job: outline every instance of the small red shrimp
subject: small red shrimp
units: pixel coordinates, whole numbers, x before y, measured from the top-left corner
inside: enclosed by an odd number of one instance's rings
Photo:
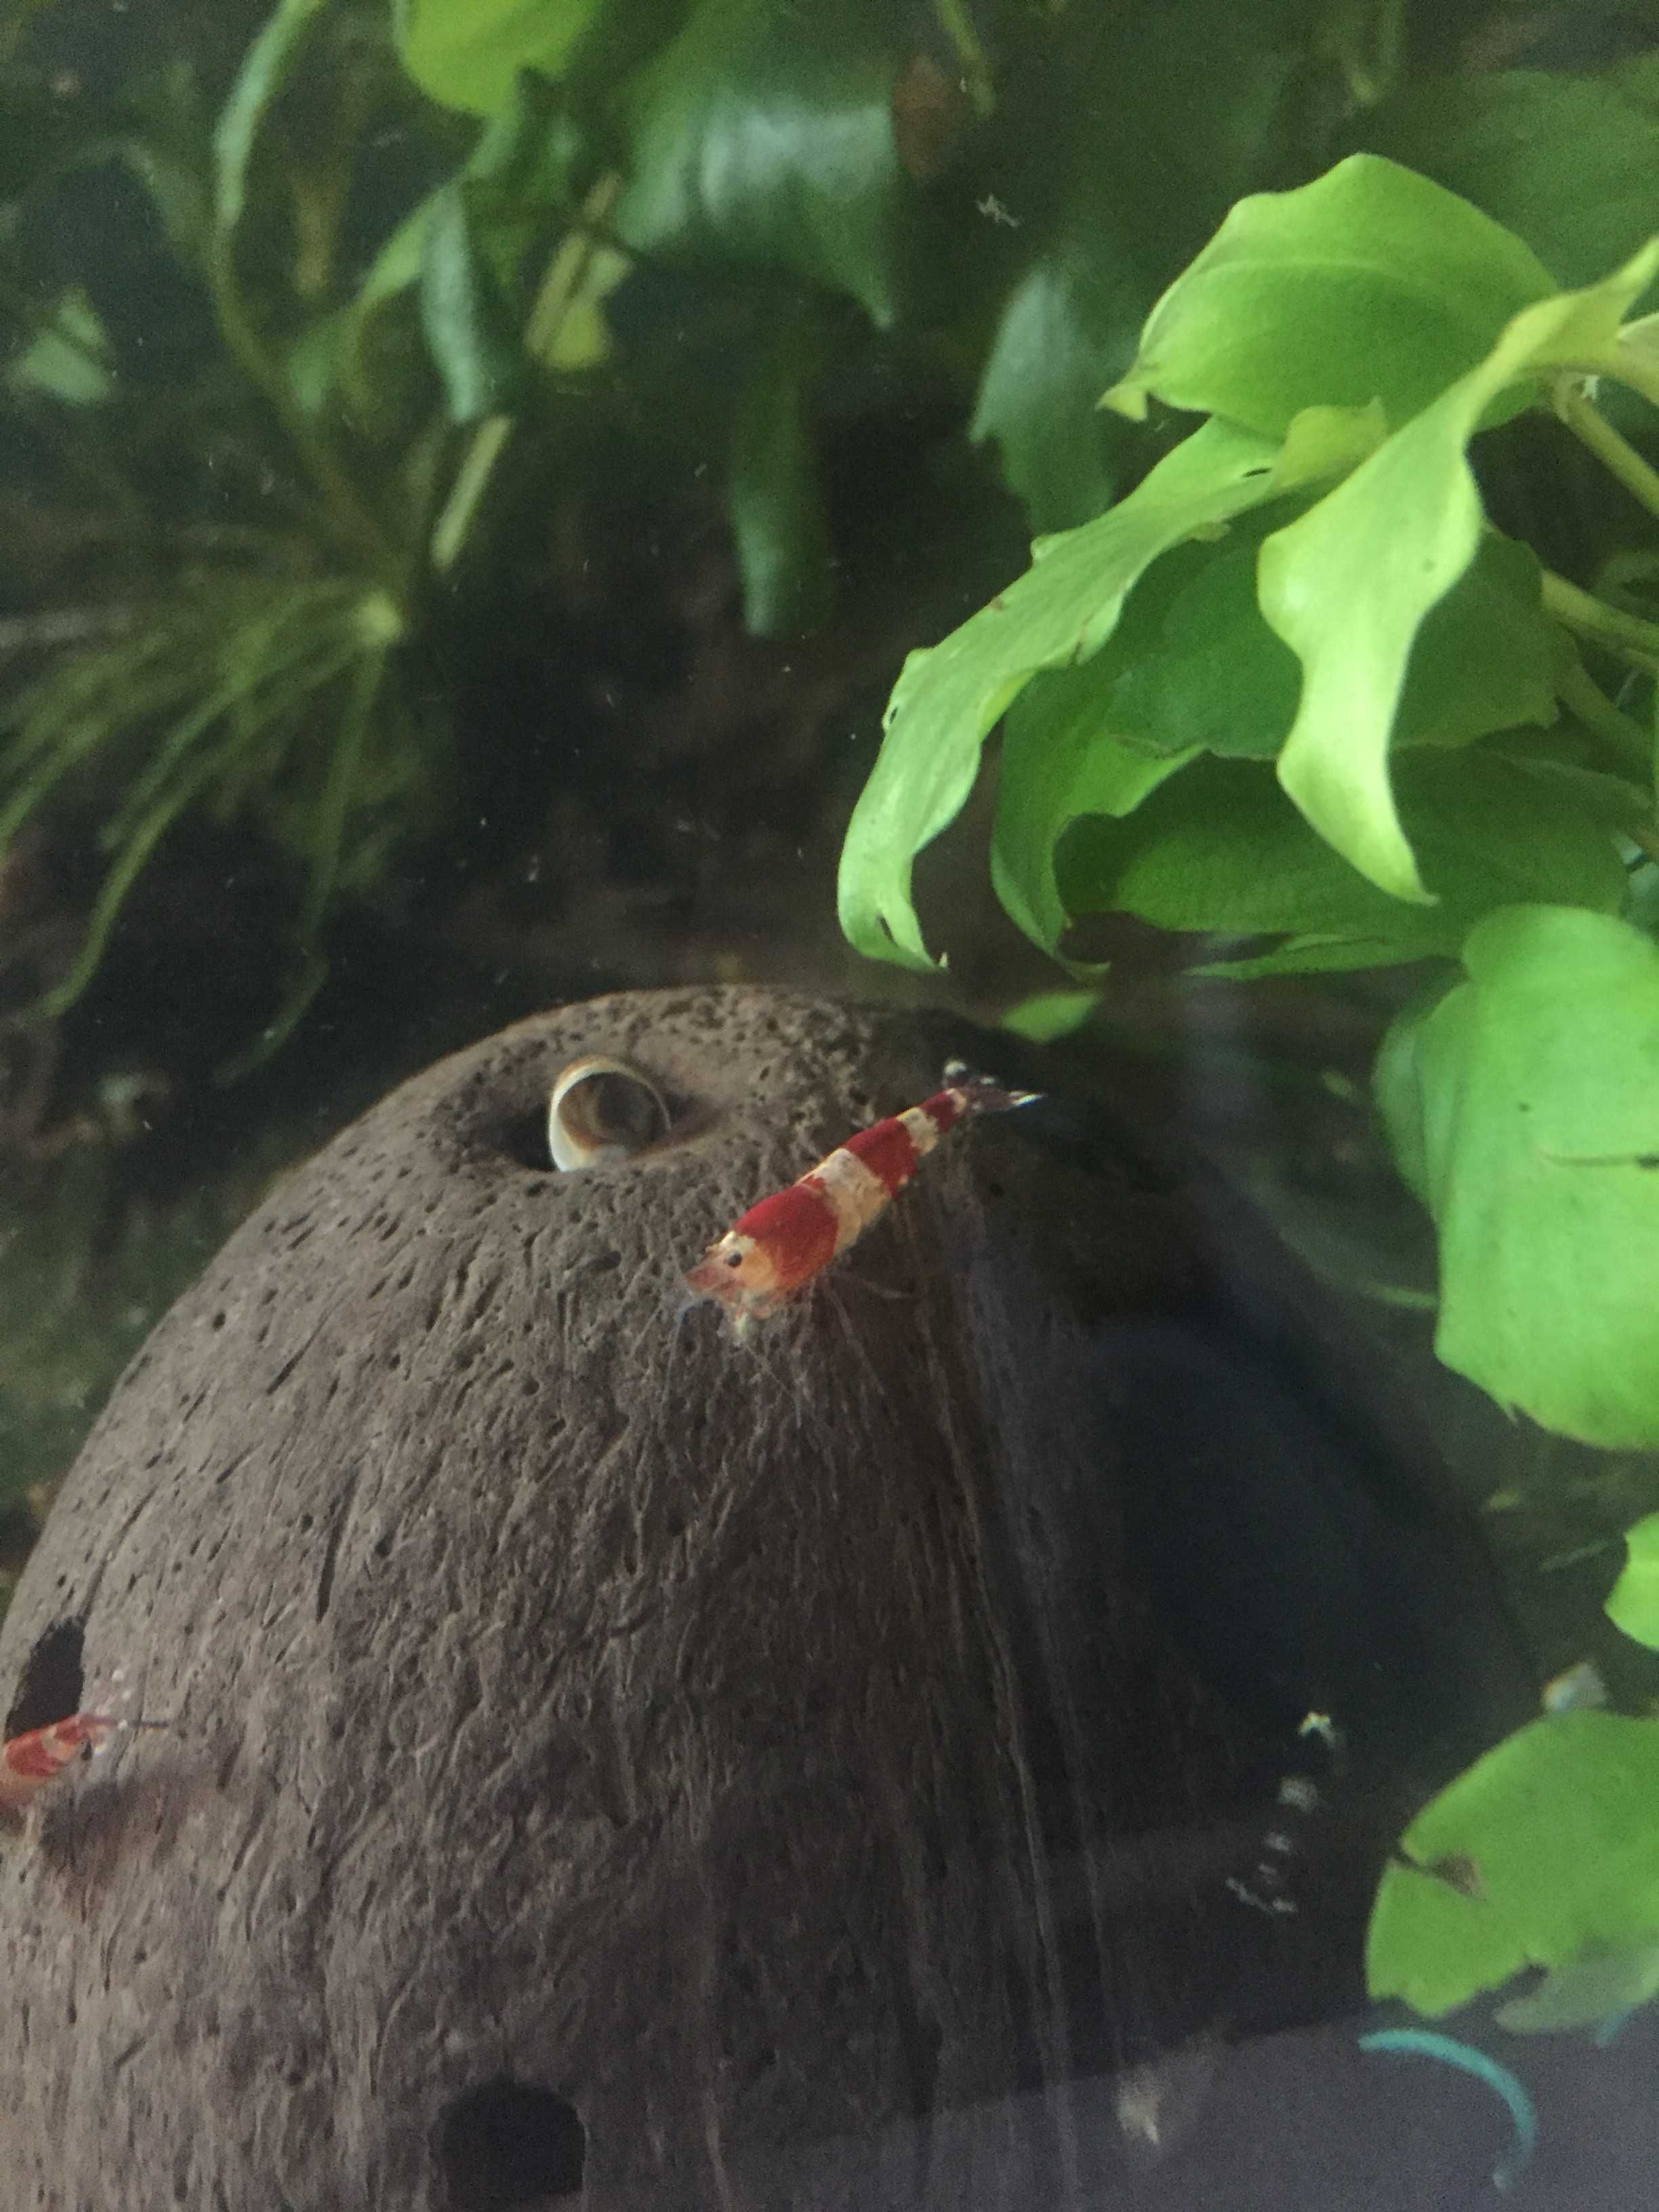
[[[20,1735],[0,1746],[0,1808],[20,1811],[80,1755],[95,1756],[105,1748],[121,1723],[110,1716],[86,1711]]]
[[[109,1677],[108,1694],[97,1699],[103,1710],[86,1710],[12,1737],[0,1746],[0,1811],[15,1812],[24,1809],[78,1758],[96,1759],[124,1730],[166,1727],[165,1721],[129,1717],[124,1709],[132,1702],[133,1691],[125,1684],[121,1668]]]
[[[981,1114],[1009,1110],[1034,1102],[1041,1094],[1006,1089],[953,1061],[945,1070],[945,1087],[921,1104],[858,1132],[794,1182],[750,1207],[684,1278],[694,1296],[713,1299],[726,1310],[739,1335],[755,1321],[769,1316],[802,1291],[874,1221],[915,1174],[921,1161],[959,1121]]]

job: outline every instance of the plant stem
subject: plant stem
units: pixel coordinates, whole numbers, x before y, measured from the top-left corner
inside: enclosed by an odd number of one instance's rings
[[[1659,471],[1643,458],[1597,410],[1579,382],[1565,378],[1557,380],[1552,389],[1552,404],[1559,417],[1650,514],[1659,517]]]
[[[1577,635],[1587,637],[1649,670],[1659,670],[1659,625],[1615,608],[1547,569],[1542,576],[1541,602],[1544,611]]]
[[[1653,743],[1644,728],[1608,700],[1574,656],[1572,664],[1558,680],[1558,690],[1564,703],[1616,754],[1622,764],[1636,771],[1644,784],[1651,782],[1654,770]]]

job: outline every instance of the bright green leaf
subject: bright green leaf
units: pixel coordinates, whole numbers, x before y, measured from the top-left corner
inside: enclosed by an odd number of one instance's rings
[[[1529,1723],[1487,1753],[1437,1796],[1409,1826],[1379,1887],[1369,1932],[1366,1974],[1373,1997],[1401,1996],[1424,2014],[1440,2015],[1530,1966],[1566,1967],[1596,1954],[1659,1939],[1659,1723],[1583,1711]]]
[[[1297,717],[1279,760],[1281,781],[1319,833],[1382,888],[1408,901],[1428,896],[1395,811],[1389,778],[1389,743],[1418,626],[1468,568],[1480,542],[1484,514],[1464,448],[1491,402],[1511,385],[1566,366],[1602,366],[1613,360],[1620,318],[1659,269],[1659,241],[1597,287],[1542,301],[1516,316],[1486,359],[1442,393],[1307,514],[1263,545],[1260,571],[1261,605],[1268,622],[1303,659],[1304,677]]]
[[[601,6],[604,0],[398,0],[396,34],[403,63],[422,89],[440,103],[479,114],[492,114],[507,100],[519,70],[532,68],[545,76],[556,76]]]
[[[895,319],[902,288],[900,259],[915,191],[899,161],[890,112],[902,27],[871,0],[830,9],[781,10],[773,0],[702,0],[680,33],[648,66],[629,95],[632,143],[629,183],[616,210],[616,228],[624,241],[642,252],[704,257],[725,266],[738,261],[815,282],[857,299],[878,325]]]
[[[1571,908],[1523,905],[1492,913],[1474,930],[1463,951],[1467,977],[1429,1011],[1400,1025],[1377,1068],[1377,1094],[1398,1158],[1410,1168],[1438,1224],[1442,1294],[1437,1351],[1446,1364],[1547,1427],[1595,1445],[1632,1449],[1659,1443],[1659,947],[1620,920]]]
[[[954,818],[973,787],[985,736],[1035,673],[1089,660],[1111,635],[1131,586],[1161,554],[1184,538],[1279,494],[1273,446],[1224,423],[1212,422],[1168,454],[1128,498],[1105,515],[1074,531],[1037,543],[1032,568],[937,647],[909,655],[889,705],[883,750],[854,812],[842,854],[839,890],[842,925],[851,942],[870,955],[924,968],[932,964],[910,896],[914,856]]]
[[[1270,436],[1280,436],[1300,409],[1319,403],[1359,407],[1380,398],[1390,424],[1400,425],[1486,356],[1512,316],[1555,289],[1548,272],[1526,246],[1463,200],[1407,170],[1373,155],[1355,155],[1298,191],[1251,196],[1235,205],[1213,240],[1153,307],[1133,369],[1107,396],[1109,404],[1139,418],[1151,393],[1176,407],[1220,414]]]
[[[1627,1636],[1650,1648],[1659,1650],[1659,1514],[1650,1515],[1626,1531],[1627,1561],[1604,1605],[1608,1617]]]

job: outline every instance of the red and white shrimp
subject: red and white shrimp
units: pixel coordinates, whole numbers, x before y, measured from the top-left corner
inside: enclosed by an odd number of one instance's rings
[[[922,1159],[958,1121],[981,1114],[1009,1110],[1033,1102],[1041,1094],[1006,1089],[953,1061],[945,1068],[945,1087],[921,1104],[858,1132],[794,1182],[750,1207],[684,1278],[694,1296],[713,1299],[726,1309],[739,1334],[754,1321],[771,1316],[804,1290],[872,1223],[910,1179]]]
[[[134,1696],[118,1668],[110,1678],[109,1695],[98,1698],[99,1710],[86,1710],[8,1739],[0,1747],[0,1812],[22,1811],[77,1759],[99,1757],[120,1733],[137,1728],[161,1728],[164,1722],[130,1717],[125,1710]]]

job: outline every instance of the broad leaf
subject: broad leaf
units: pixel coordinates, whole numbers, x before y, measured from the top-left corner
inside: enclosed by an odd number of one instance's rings
[[[852,295],[879,325],[893,321],[903,288],[900,262],[915,188],[899,158],[891,112],[901,27],[876,6],[859,0],[835,10],[781,11],[773,0],[702,0],[679,35],[650,64],[629,96],[632,143],[629,185],[617,209],[616,227],[626,243],[648,253],[696,256],[782,271]]]
[[[1004,478],[1024,501],[1036,531],[1048,532],[1075,526],[1103,511],[1113,496],[1127,440],[1125,425],[1102,416],[1095,405],[1103,380],[1129,355],[1147,305],[1148,288],[1141,270],[1096,228],[1081,239],[1063,232],[1047,242],[1015,283],[1002,307],[981,378],[969,435],[997,445]]]
[[[1659,1650],[1659,1514],[1650,1515],[1626,1531],[1627,1561],[1604,1605],[1607,1615],[1626,1635],[1651,1649]]]
[[[1264,759],[1278,753],[1295,720],[1302,673],[1296,656],[1267,624],[1258,605],[1256,575],[1261,544],[1285,519],[1279,510],[1265,510],[1238,522],[1174,596],[1156,639],[1116,678],[1110,700],[1113,734],[1152,752],[1180,751],[1197,745],[1226,757]],[[1554,720],[1554,636],[1540,610],[1539,564],[1529,548],[1488,532],[1470,568],[1425,619],[1415,640],[1392,737],[1395,749],[1422,744],[1461,744],[1498,730]]]
[[[1430,1010],[1398,1024],[1376,1070],[1377,1093],[1397,1157],[1438,1224],[1441,1272],[1438,1356],[1500,1401],[1570,1437],[1617,1449],[1659,1444],[1659,946],[1619,920],[1570,908],[1522,905],[1493,913],[1474,929],[1463,951],[1466,978]]]
[[[1070,915],[1116,908],[1170,929],[1256,936],[1288,933],[1304,941],[1296,958],[1274,964],[1304,970],[1371,964],[1455,953],[1476,917],[1522,897],[1574,901],[1612,913],[1623,898],[1624,869],[1601,825],[1572,811],[1523,767],[1484,752],[1414,754],[1401,766],[1401,798],[1437,896],[1433,906],[1405,905],[1369,884],[1310,830],[1263,765],[1214,761],[1194,766],[1148,796],[1128,819],[1080,823],[1059,856],[1058,882]]]
[[[1610,82],[1532,70],[1485,75],[1467,72],[1413,85],[1364,115],[1354,135],[1368,149],[1419,172],[1458,194],[1524,240],[1564,286],[1583,286],[1632,255],[1659,227],[1659,118]]]
[[[1154,560],[1179,540],[1279,494],[1274,446],[1224,423],[1212,422],[1168,454],[1128,498],[1105,515],[1074,531],[1038,543],[1032,568],[937,647],[909,655],[889,706],[883,750],[852,818],[842,856],[839,891],[842,926],[851,941],[866,953],[924,968],[932,964],[910,896],[914,856],[954,818],[972,789],[985,736],[1035,673],[1086,662],[1111,635],[1127,592]]]
[[[1389,743],[1418,626],[1468,568],[1482,535],[1483,509],[1464,449],[1490,404],[1509,386],[1562,368],[1613,366],[1621,317],[1659,269],[1659,241],[1599,286],[1543,301],[1517,315],[1485,361],[1448,388],[1306,514],[1264,544],[1260,568],[1261,606],[1269,623],[1303,659],[1304,677],[1297,717],[1279,760],[1281,781],[1320,834],[1382,888],[1405,900],[1428,896],[1395,811],[1389,780]]]
[[[1585,1711],[1540,1720],[1520,1729],[1459,1777],[1413,1820],[1381,1882],[1368,1935],[1367,1978],[1373,1997],[1402,1996],[1420,2012],[1438,2016],[1530,1966],[1566,1967],[1596,1954],[1659,1940],[1659,1722]]]
[[[1164,280],[1190,258],[1231,203],[1279,172],[1287,113],[1307,95],[1310,60],[1305,10],[1273,0],[1242,10],[1220,0],[1167,0],[1158,9],[1062,10],[1042,35],[1053,45],[1035,70],[1012,72],[1015,112],[1000,134],[996,195],[975,204],[985,236],[976,259],[982,265],[1006,243],[1019,252],[1021,265],[1006,292],[983,369],[970,435],[996,442],[1005,478],[1023,500],[1038,532],[1077,526],[1108,505],[1130,445],[1125,423],[1097,409],[1102,387],[1131,366],[1140,330]],[[1072,146],[1062,168],[1054,145],[1054,129],[1071,129]],[[1193,116],[1209,118],[1212,128],[1194,132]],[[1053,191],[1056,173],[1065,178],[1057,205]]]
[[[604,3],[604,0],[398,0],[395,34],[404,66],[426,94],[441,104],[481,114],[492,114],[508,99],[518,71],[531,68],[549,77],[557,74]]]
[[[1486,355],[1511,316],[1554,289],[1549,273],[1524,245],[1455,195],[1377,156],[1355,155],[1300,190],[1246,198],[1234,208],[1211,243],[1152,309],[1132,370],[1107,396],[1108,404],[1139,418],[1150,393],[1174,406],[1223,415],[1269,436],[1280,436],[1301,409],[1319,403],[1360,407],[1379,398],[1391,426],[1403,422]]]

